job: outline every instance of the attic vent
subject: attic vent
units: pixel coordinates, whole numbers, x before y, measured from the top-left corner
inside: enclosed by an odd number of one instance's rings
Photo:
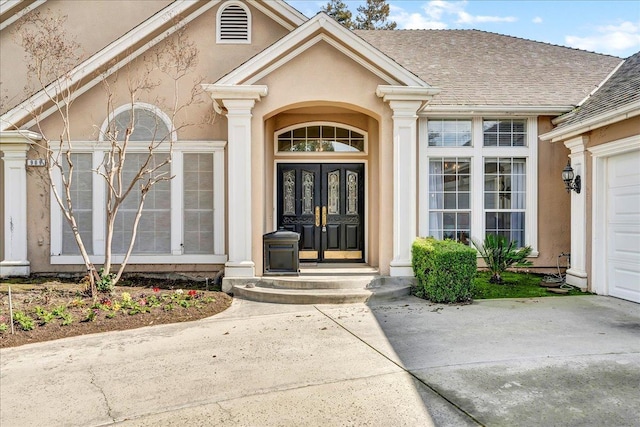
[[[247,9],[243,5],[236,2],[231,2],[228,6],[220,8],[218,19],[218,43],[250,43],[250,35],[249,31],[250,25],[250,15]]]

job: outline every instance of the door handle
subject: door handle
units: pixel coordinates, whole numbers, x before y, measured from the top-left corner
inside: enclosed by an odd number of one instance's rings
[[[327,223],[327,210],[326,206],[323,206],[322,209],[322,226],[325,227]]]
[[[315,208],[315,225],[316,227],[320,226],[320,208],[321,207],[317,206]]]

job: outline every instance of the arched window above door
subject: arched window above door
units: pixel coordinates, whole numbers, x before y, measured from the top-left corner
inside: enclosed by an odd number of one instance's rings
[[[325,123],[309,123],[302,126],[298,125],[284,129],[276,134],[277,153],[284,153],[293,152],[298,153],[366,153],[367,134],[364,131],[341,124]]]

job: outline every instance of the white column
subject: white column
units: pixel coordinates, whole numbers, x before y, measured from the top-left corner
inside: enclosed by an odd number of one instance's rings
[[[587,181],[585,159],[585,147],[588,141],[588,137],[582,136],[564,142],[565,146],[571,151],[570,156],[571,166],[574,171],[574,176],[580,176],[583,187],[579,194],[572,190],[570,193],[571,201],[571,244],[570,267],[566,272],[566,283],[580,288],[586,291],[588,283],[588,278],[586,268],[587,227],[586,220],[587,211],[586,204],[586,190],[584,187]]]
[[[424,87],[381,85],[377,87],[376,94],[389,104],[393,112],[393,252],[393,258],[390,264],[390,276],[402,276],[414,277],[411,260],[411,246],[417,235],[417,155],[417,113],[425,103],[441,90],[433,87]]]
[[[216,111],[227,116],[228,128],[227,159],[228,241],[228,260],[225,265],[225,278],[244,277],[255,277],[255,264],[252,258],[252,216],[251,195],[252,191],[251,180],[252,169],[251,165],[252,111],[256,101],[267,94],[267,86],[241,86],[203,85],[204,89],[211,95]]]
[[[4,258],[0,262],[0,277],[15,276],[28,276],[30,272],[30,265],[27,254],[27,185],[26,166],[27,152],[30,148],[33,140],[39,140],[41,136],[31,132],[7,131],[0,133],[0,150],[3,154],[4,174],[2,178],[4,193],[3,240]]]
[[[417,115],[417,111],[423,103],[419,101],[390,101],[390,106],[393,111],[393,148],[394,152],[393,165],[394,192],[393,199],[393,258],[390,265],[390,276],[413,276],[411,257],[411,246],[417,235]]]
[[[229,215],[228,219],[229,241],[229,260],[225,266],[225,277],[255,277],[255,264],[252,260],[251,191],[252,193],[251,178],[251,111],[255,103],[255,100],[223,100],[224,105],[227,109],[228,129],[228,193]]]

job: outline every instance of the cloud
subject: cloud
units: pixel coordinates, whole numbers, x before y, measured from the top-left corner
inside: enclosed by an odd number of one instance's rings
[[[543,22],[543,19],[540,17],[537,17],[533,18],[532,22],[536,24],[539,24]]]
[[[640,22],[636,23],[626,21],[616,25],[608,25],[596,27],[596,31],[598,34],[582,37],[571,35],[565,36],[565,43],[569,46],[580,49],[597,52],[605,52],[614,54],[631,49],[640,50]]]
[[[517,18],[512,16],[496,16],[472,15],[465,10],[468,4],[467,0],[459,1],[433,0],[426,3],[423,7],[423,13],[414,13],[410,14],[406,12],[401,8],[390,4],[391,13],[389,18],[398,23],[399,28],[412,29],[444,29],[449,27],[448,21],[453,20],[457,24],[461,24],[465,25],[482,23],[513,22],[517,21]]]
[[[391,3],[389,20],[394,21],[398,24],[399,28],[408,29],[444,29],[449,28],[447,24],[441,21],[435,20],[428,16],[423,15],[419,13],[406,13],[403,9],[394,7]]]
[[[484,16],[480,15],[474,16],[467,13],[463,11],[458,13],[458,18],[457,23],[466,24],[482,23],[495,22],[516,22],[518,18],[511,16],[502,17],[496,16]]]

